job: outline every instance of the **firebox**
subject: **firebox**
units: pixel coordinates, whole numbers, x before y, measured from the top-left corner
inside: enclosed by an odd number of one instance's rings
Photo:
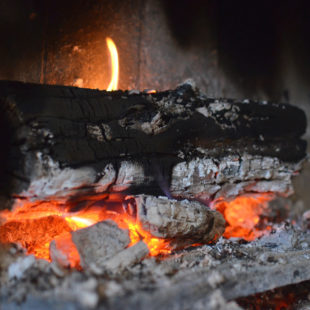
[[[308,293],[310,274],[309,194],[307,188],[309,176],[307,120],[309,116],[308,56],[309,4],[305,1],[266,2],[194,1],[126,0],[116,1],[17,1],[0,1],[1,23],[0,30],[5,46],[1,48],[0,93],[1,188],[0,193],[0,304],[3,309],[272,309],[307,309],[310,304]]]

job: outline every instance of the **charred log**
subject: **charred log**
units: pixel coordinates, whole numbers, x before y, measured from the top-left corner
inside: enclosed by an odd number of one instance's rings
[[[238,183],[238,192],[273,191],[287,194],[290,190],[290,176],[300,168],[299,162],[305,157],[306,144],[300,138],[306,127],[306,118],[301,110],[290,105],[261,102],[207,99],[186,83],[175,90],[151,94],[123,91],[109,92],[60,86],[38,85],[1,81],[0,88],[2,161],[1,182],[2,199],[5,203],[13,195],[45,198],[53,196],[79,195],[86,192],[119,191],[128,190],[132,193],[166,193],[167,195],[208,199],[216,195],[234,195],[229,188]],[[201,185],[198,190],[193,190],[200,181]],[[3,203],[0,208],[8,206]]]

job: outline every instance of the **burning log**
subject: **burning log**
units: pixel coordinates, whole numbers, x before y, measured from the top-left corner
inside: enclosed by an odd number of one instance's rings
[[[175,90],[151,94],[123,91],[110,92],[59,86],[39,85],[2,81],[0,85],[1,127],[2,158],[1,185],[2,208],[11,207],[10,197],[16,196],[45,199],[53,197],[68,199],[88,193],[92,194],[128,190],[133,193],[165,194],[175,196],[207,200],[218,196],[227,197],[247,192],[263,192],[270,191],[286,194],[291,192],[291,176],[300,169],[300,163],[305,156],[306,144],[300,138],[306,129],[306,118],[301,110],[290,105],[261,102],[207,99],[186,83]]]
[[[153,236],[161,238],[170,239],[171,246],[175,248],[181,247],[195,243],[208,243],[212,241],[216,241],[223,233],[225,229],[225,221],[222,215],[218,212],[211,210],[204,205],[198,202],[185,200],[180,201],[169,199],[165,197],[156,197],[148,195],[140,195],[129,199],[124,203],[127,211],[136,217],[137,221],[142,225],[143,229],[147,231]]]
[[[165,197],[156,197],[148,195],[140,195],[127,197],[122,206],[128,214],[114,217],[115,222],[111,220],[107,221],[102,221],[90,227],[71,232],[72,240],[70,234],[61,235],[50,243],[50,255],[53,261],[64,267],[82,267],[99,273],[105,270],[117,272],[143,259],[150,251],[154,256],[154,251],[160,253],[161,247],[169,253],[173,249],[179,249],[193,244],[214,242],[222,235],[225,229],[225,220],[219,212],[211,210],[200,202],[184,200],[180,201],[169,199]],[[119,228],[116,223],[122,225],[124,220],[130,231]],[[129,243],[134,244],[126,249]]]

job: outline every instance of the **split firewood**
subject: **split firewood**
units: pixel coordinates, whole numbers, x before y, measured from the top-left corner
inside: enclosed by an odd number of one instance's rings
[[[148,195],[139,195],[127,199],[124,204],[128,213],[135,216],[137,221],[141,224],[143,228],[155,237],[170,239],[173,247],[179,248],[189,244],[198,243],[208,243],[212,241],[216,241],[223,233],[225,229],[225,221],[223,217],[219,212],[211,210],[200,202],[184,200],[179,201],[162,197],[156,197]]]
[[[125,249],[129,245],[130,241],[128,230],[120,229],[115,222],[109,220],[103,221],[89,227],[72,232],[72,239],[78,250],[80,257],[80,263],[83,268],[87,269],[94,265],[98,267],[103,267],[106,261],[111,258],[119,252]]]
[[[55,197],[69,199],[73,196],[84,196],[85,192],[96,193],[131,190],[137,193],[168,194],[179,197],[209,199],[215,196],[230,196],[247,192],[273,191],[286,194],[291,192],[291,176],[300,169],[300,163],[305,156],[306,144],[301,138],[306,129],[306,118],[304,112],[291,105],[262,102],[208,99],[186,83],[175,90],[151,94],[122,91],[110,92],[61,86],[39,85],[16,82],[0,81],[1,132],[0,139],[2,146],[0,180],[1,201],[0,208],[11,207],[11,197],[19,196],[40,199]]]

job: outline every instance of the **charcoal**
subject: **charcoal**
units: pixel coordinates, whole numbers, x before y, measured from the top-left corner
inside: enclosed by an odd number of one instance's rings
[[[138,263],[149,254],[149,251],[147,245],[142,241],[139,242],[119,252],[113,257],[107,260],[103,265],[104,269],[113,272],[120,272],[124,269],[129,267],[137,263]]]
[[[172,239],[171,243],[175,247],[183,247],[187,244],[198,243],[206,243],[217,240],[223,233],[225,228],[225,220],[219,212],[211,210],[206,206],[196,201],[183,200],[179,201],[162,197],[156,197],[148,195],[139,195],[134,197],[136,212],[136,218],[143,228],[154,236],[159,238]]]
[[[106,261],[124,249],[129,245],[130,241],[129,234],[128,230],[120,229],[116,224],[116,223],[110,220],[106,220],[98,223],[92,226],[72,232],[72,237],[73,241],[77,248],[80,255],[81,266],[86,269],[93,265],[100,267],[102,267]]]

